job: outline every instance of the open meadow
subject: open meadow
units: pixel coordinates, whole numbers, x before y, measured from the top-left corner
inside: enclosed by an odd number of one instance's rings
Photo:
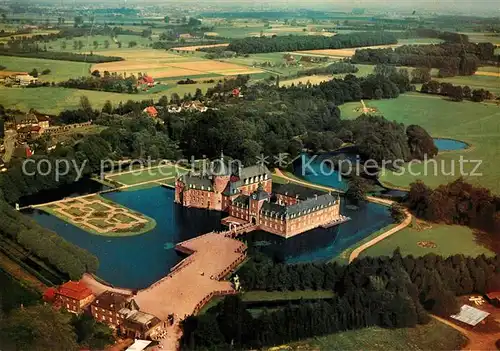
[[[304,340],[297,342],[273,348],[268,350],[353,350],[351,351],[363,350],[457,350],[467,343],[466,337],[456,330],[445,324],[435,320],[431,320],[427,325],[418,325],[413,328],[387,329],[377,327],[373,327],[357,330],[336,333]]]
[[[500,107],[491,103],[479,103],[467,101],[461,102],[454,102],[435,96],[416,93],[411,93],[400,96],[396,99],[367,101],[367,106],[377,109],[378,113],[390,120],[394,120],[408,125],[415,124],[421,125],[434,137],[443,137],[461,140],[469,144],[470,148],[464,150],[440,153],[435,159],[437,167],[434,166],[434,160],[427,163],[427,173],[424,172],[426,164],[422,163],[412,165],[413,176],[406,171],[402,176],[389,171],[384,171],[380,178],[385,184],[400,187],[408,187],[410,183],[420,179],[433,188],[459,178],[461,173],[471,174],[476,164],[471,162],[462,164],[464,172],[460,172],[460,157],[469,160],[481,160],[482,162],[478,171],[482,175],[478,176],[465,175],[464,177],[468,182],[489,188],[496,194],[500,194],[499,165],[497,159],[500,149]],[[340,106],[343,118],[355,118],[360,114],[354,110],[360,103],[348,103]]]
[[[164,95],[169,96],[174,93],[176,93],[182,96],[186,93],[194,94],[198,87],[204,92],[215,84],[211,83],[199,83],[188,85],[174,85],[170,88],[154,93],[124,94],[107,92],[64,88],[60,87],[15,88],[9,88],[0,86],[0,104],[13,109],[18,109],[24,111],[28,111],[33,108],[40,112],[51,114],[57,114],[66,109],[79,109],[81,96],[87,96],[95,109],[101,109],[108,99],[115,106],[121,102],[125,103],[128,100],[138,101],[150,99],[158,101],[160,97]]]
[[[77,62],[54,60],[31,58],[0,56],[0,65],[5,66],[7,71],[16,71],[31,72],[34,68],[41,74],[44,70],[49,69],[50,73],[46,75],[40,75],[38,79],[43,82],[58,82],[81,76],[86,76],[90,74],[90,70],[91,64],[82,62]]]
[[[456,254],[463,254],[467,256],[475,257],[482,254],[489,256],[493,256],[494,252],[478,243],[472,229],[465,226],[430,223],[420,224],[414,220],[410,226],[390,236],[364,251],[360,255],[360,257],[373,256],[371,257],[384,256],[391,256],[395,249],[399,247],[402,255],[424,256],[429,253],[434,253],[445,257]]]

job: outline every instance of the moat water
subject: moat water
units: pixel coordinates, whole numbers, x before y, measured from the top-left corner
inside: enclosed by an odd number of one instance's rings
[[[183,258],[174,249],[176,243],[180,242],[210,231],[223,229],[219,221],[225,216],[219,212],[184,208],[174,203],[174,191],[163,187],[154,187],[135,191],[117,192],[108,193],[102,196],[155,219],[158,225],[150,232],[137,236],[117,238],[93,235],[40,210],[32,210],[23,212],[45,227],[54,231],[69,241],[93,253],[99,258],[100,266],[97,273],[99,277],[116,286],[132,288],[144,288],[167,274],[173,266]],[[342,213],[353,218],[349,222],[327,229],[317,229],[286,240],[274,235],[262,232],[256,232],[246,235],[249,245],[279,260],[290,263],[315,261],[333,258],[350,246],[374,232],[390,224],[392,219],[387,208],[381,205],[369,203],[355,210],[342,201]]]

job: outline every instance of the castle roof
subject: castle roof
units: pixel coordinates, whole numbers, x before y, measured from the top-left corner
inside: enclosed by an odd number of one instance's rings
[[[213,189],[212,180],[206,176],[197,175],[189,174],[184,174],[181,179],[185,186],[189,188],[197,188],[201,189],[202,188],[205,190],[211,191]]]
[[[249,202],[249,196],[242,194],[233,200],[233,204],[238,205],[242,205],[246,207],[248,206]]]
[[[261,208],[261,213],[268,216],[277,217],[286,217],[290,218],[299,217],[318,210],[329,207],[333,205],[339,201],[338,195],[334,195],[330,193],[327,193],[322,195],[304,200],[292,205],[285,206],[274,203],[264,202]]]
[[[252,166],[246,167],[239,170],[239,176],[242,180],[257,176],[263,175],[267,174],[270,178],[271,174],[268,168],[264,165],[254,165]]]
[[[315,196],[319,196],[327,194],[328,192],[321,190],[311,188],[302,186],[294,183],[287,183],[285,184],[273,183],[273,193],[285,196],[297,198],[301,200],[305,200],[309,198],[314,198]]]
[[[254,200],[260,201],[263,200],[267,200],[271,197],[270,196],[263,188],[261,183],[259,183],[257,190],[252,193],[251,198]]]

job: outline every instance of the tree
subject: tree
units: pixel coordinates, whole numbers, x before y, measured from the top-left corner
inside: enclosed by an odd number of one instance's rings
[[[102,323],[97,322],[90,316],[86,314],[82,314],[73,316],[71,322],[77,337],[77,341],[79,345],[88,347],[91,349],[95,349],[104,350],[108,346],[114,343],[114,338],[112,329]]]
[[[365,180],[358,175],[354,175],[348,180],[349,187],[346,193],[346,197],[355,203],[359,204],[361,202],[366,200],[367,193],[368,189],[368,185],[367,185]]]
[[[75,16],[74,19],[74,26],[75,28],[78,27],[83,24],[83,17],[81,16]]]
[[[169,16],[165,16],[164,18],[164,22],[168,24],[170,21],[170,17]]]
[[[61,45],[61,49],[64,50],[67,48],[67,44],[66,41],[62,41]]]
[[[107,50],[109,48],[110,44],[109,40],[106,39],[104,42],[104,46]]]
[[[128,43],[128,47],[130,48],[134,48],[133,47],[137,46],[137,42],[135,41],[131,41]]]
[[[87,115],[90,119],[93,114],[93,111],[92,106],[87,96],[83,95],[80,98],[80,107],[83,112]]]
[[[427,67],[418,67],[413,70],[411,74],[412,78],[411,82],[416,84],[425,83],[431,80],[431,69]]]
[[[36,76],[37,78],[39,74],[36,68],[34,68],[29,74],[32,76],[36,78]]]
[[[111,114],[113,112],[113,108],[112,104],[110,100],[107,100],[104,105],[102,109],[103,114],[104,113]]]
[[[101,77],[100,71],[99,70],[95,70],[93,71],[92,71],[91,75],[98,78]]]
[[[78,349],[75,333],[70,323],[71,318],[71,314],[58,311],[54,309],[49,305],[37,305],[15,310],[7,317],[5,322],[0,327],[0,333],[2,340],[2,345],[11,345],[13,349],[20,350],[26,350],[41,351],[50,350],[59,351],[74,350]]]
[[[391,205],[390,212],[391,212],[391,216],[394,220],[397,223],[401,223],[406,217],[404,209],[405,208],[396,203],[395,203]]]
[[[51,73],[51,70],[50,69],[46,69],[42,71],[42,75],[47,75]]]
[[[99,45],[98,41],[94,40],[93,43],[94,48],[96,49],[100,46]]]

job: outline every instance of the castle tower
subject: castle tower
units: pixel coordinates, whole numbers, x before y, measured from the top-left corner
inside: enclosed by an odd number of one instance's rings
[[[251,194],[249,201],[249,216],[251,223],[258,225],[260,224],[260,211],[264,202],[269,201],[270,195],[263,188],[262,184],[259,183],[257,190]]]
[[[231,171],[225,161],[223,153],[221,151],[221,155],[219,160],[215,160],[212,165],[213,183],[213,188],[216,193],[222,193],[225,189],[230,179]]]

